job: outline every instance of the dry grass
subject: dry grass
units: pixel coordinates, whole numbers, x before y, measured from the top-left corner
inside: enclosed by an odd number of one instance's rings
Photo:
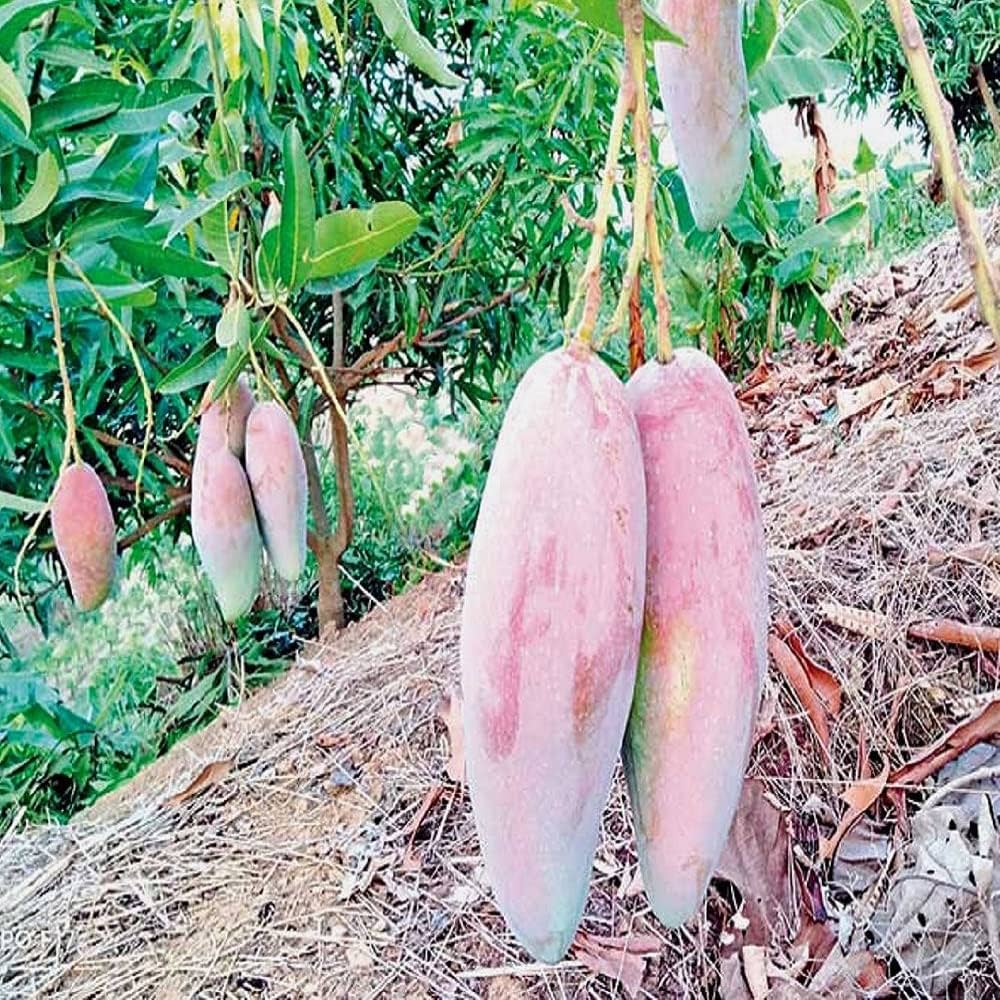
[[[10,834],[0,848],[0,997],[144,997],[609,997],[623,995],[613,978],[593,974],[573,957],[552,970],[528,965],[488,898],[466,794],[444,777],[449,747],[438,704],[456,682],[460,569],[437,575],[352,628],[328,649],[311,649],[288,675],[189,740],[69,825]],[[774,671],[769,678],[751,769],[793,814],[801,871],[826,878],[830,869],[813,865],[817,836],[828,833],[842,808],[837,796],[857,775],[862,744],[874,768],[899,764],[997,691],[996,664],[982,656],[907,639],[909,622],[939,615],[981,624],[1000,621],[1000,569],[989,548],[1000,549],[1000,387],[992,373],[956,401],[891,401],[864,418],[840,426],[827,419],[834,389],[851,381],[844,364],[802,349],[774,373],[774,386],[748,410],[759,450],[769,543],[773,610],[791,619],[811,656],[835,674],[845,703],[833,725],[830,760],[821,752],[799,703]],[[714,890],[702,918],[680,932],[663,932],[634,888],[635,860],[623,783],[617,778],[608,804],[584,925],[589,932],[611,935],[656,934],[663,948],[646,966],[644,997],[716,997],[731,958],[719,937],[733,911]],[[863,943],[879,900],[854,898],[831,884],[825,900],[834,912],[851,917]],[[842,628],[823,609],[830,602],[883,615],[884,633],[874,639]],[[939,353],[969,350],[981,331],[966,318],[946,332],[926,326],[919,334]],[[234,760],[220,781],[177,807],[166,803],[212,761]],[[900,371],[908,366],[896,341],[906,310],[892,323],[871,325],[870,354],[889,344]],[[965,996],[989,996],[987,965],[970,963]],[[919,984],[890,967],[901,994],[926,996]],[[917,340],[903,338],[911,359],[926,360]],[[866,355],[860,334],[852,349]],[[776,939],[775,956],[789,947]]]

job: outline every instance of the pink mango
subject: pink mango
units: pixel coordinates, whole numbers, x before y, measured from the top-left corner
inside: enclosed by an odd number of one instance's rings
[[[661,98],[694,219],[700,229],[711,230],[722,222],[737,204],[749,170],[751,133],[747,74],[742,45],[743,0],[660,0],[659,14],[669,27],[683,39],[684,45],[657,42],[654,49]]]
[[[198,554],[212,585],[224,619],[232,623],[251,607],[259,589],[262,547],[255,510],[247,477],[239,460],[229,449],[218,446],[217,426],[210,421],[207,438],[199,437],[192,474],[192,534]]]
[[[66,468],[59,477],[52,501],[51,516],[56,548],[67,574],[75,604],[82,611],[95,610],[107,598],[113,582],[117,563],[116,532],[113,515],[105,489],[93,468],[87,463],[77,463]]]
[[[242,459],[245,452],[246,429],[249,416],[254,406],[254,398],[245,377],[241,376],[236,382],[227,388],[220,398],[211,403],[202,413],[199,429],[199,446],[204,442],[204,449],[219,447],[225,442],[233,454]]]
[[[520,942],[539,960],[553,963],[565,955],[583,910],[602,815],[631,702],[642,617],[645,541],[644,481],[637,429],[620,382],[592,352],[575,345],[544,356],[526,373],[514,396],[497,443],[470,552],[461,627],[460,654],[464,700],[463,719],[469,788],[486,869],[498,906]]]
[[[634,701],[623,751],[646,893],[657,916],[668,927],[680,926],[696,912],[724,847],[739,799],[765,670],[768,614],[765,542],[749,438],[730,384],[715,363],[700,351],[681,347],[670,363],[648,362],[630,380],[626,391],[637,419],[645,464],[648,518],[648,548],[644,626]]]
[[[256,405],[250,415],[246,429],[246,469],[267,553],[278,574],[287,581],[294,582],[302,573],[306,561],[307,503],[307,484],[305,463],[295,425],[280,404],[270,401]]]

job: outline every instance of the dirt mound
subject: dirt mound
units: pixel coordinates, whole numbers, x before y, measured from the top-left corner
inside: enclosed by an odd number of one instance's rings
[[[798,346],[779,362],[765,361],[740,390],[758,451],[767,522],[774,622],[771,665],[746,792],[731,842],[700,921],[669,935],[651,918],[639,885],[623,784],[617,779],[606,813],[583,930],[568,960],[552,970],[526,964],[489,900],[460,769],[447,700],[456,685],[461,568],[438,574],[353,627],[327,648],[312,648],[289,674],[179,747],[69,825],[10,834],[0,846],[0,996],[239,997],[677,996],[741,998],[770,984],[772,997],[848,997],[887,988],[902,996],[938,995],[959,979],[966,997],[985,997],[1000,984],[987,939],[998,896],[984,883],[996,856],[987,840],[981,794],[1000,758],[989,742],[1000,730],[998,643],[982,626],[1000,623],[1000,395],[995,359],[969,304],[956,301],[965,272],[949,241],[840,293],[860,315],[845,351]],[[855,303],[891,280],[894,293],[862,313]],[[948,788],[922,809],[919,794],[929,776]],[[916,868],[929,857],[941,862],[935,875]],[[851,830],[844,815],[863,816]]]

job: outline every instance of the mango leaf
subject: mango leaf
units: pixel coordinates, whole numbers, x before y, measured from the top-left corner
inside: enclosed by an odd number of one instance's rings
[[[400,51],[419,69],[442,86],[453,88],[464,86],[465,81],[447,67],[444,56],[414,28],[405,0],[371,0],[373,8],[387,36]]]
[[[128,85],[112,79],[86,78],[66,85],[33,109],[33,134],[38,137],[60,132],[107,118],[119,109],[130,89]]]
[[[420,220],[416,212],[404,202],[392,201],[377,204],[368,210],[350,209],[338,211],[320,218],[316,223],[314,240],[310,256],[310,277],[316,280],[355,270],[370,262],[381,258],[414,232]]]
[[[294,36],[293,45],[294,56],[296,65],[300,79],[304,80],[308,73],[310,61],[310,51],[307,37],[301,26],[297,26]]]
[[[86,132],[100,131],[119,135],[139,135],[156,131],[166,124],[173,113],[185,113],[210,96],[210,92],[191,80],[153,80],[141,90],[130,88],[123,98],[121,106],[113,115],[87,127]]]
[[[31,114],[27,99],[16,75],[11,67],[0,58],[0,104],[11,112],[23,126],[26,134],[31,132]]]
[[[19,496],[0,490],[0,509],[8,509],[31,515],[39,513],[46,508],[46,504],[43,502]]]
[[[182,363],[170,371],[157,385],[157,392],[163,394],[178,394],[207,383],[214,379],[221,369],[226,359],[225,352],[218,350],[213,340]]]
[[[167,244],[191,223],[196,221],[212,209],[221,204],[251,182],[251,175],[245,171],[236,171],[212,183],[201,196],[197,198],[177,215],[171,226],[166,239]]]
[[[38,157],[35,178],[28,192],[19,204],[0,214],[5,223],[14,225],[26,223],[44,213],[56,196],[59,186],[59,170],[57,161],[52,151],[46,150]]]
[[[33,256],[30,252],[12,260],[0,261],[0,299],[16,290],[18,286],[30,276],[34,268]]]
[[[283,168],[284,176],[279,242],[278,275],[289,289],[294,290],[303,284],[308,275],[307,256],[312,244],[315,220],[315,205],[309,164],[300,134],[293,123],[285,129],[283,140]]]
[[[218,21],[219,36],[225,65],[230,78],[234,80],[240,76],[241,72],[240,39],[240,21],[236,0],[222,0]]]
[[[6,52],[16,41],[18,36],[25,27],[48,10],[59,5],[58,0],[11,0],[0,4],[0,52]]]
[[[761,113],[784,104],[792,98],[803,97],[815,97],[828,90],[843,88],[850,80],[850,67],[846,62],[825,58],[816,58],[785,55],[773,55],[758,71],[751,80],[751,102],[756,111]]]
[[[183,278],[209,278],[219,273],[219,268],[216,264],[202,260],[178,250],[152,242],[121,237],[111,239],[111,245],[120,258],[146,271],[161,275]]]
[[[265,41],[262,20],[258,0],[239,0],[239,7],[254,45],[263,52],[265,48]]]
[[[337,22],[336,17],[328,0],[314,0],[319,18],[322,33],[325,40],[332,40],[336,48],[339,66],[345,66],[346,56],[343,38]]]
[[[201,219],[201,234],[208,251],[225,272],[235,278],[238,274],[240,265],[237,253],[234,247],[229,226],[229,216],[226,202],[222,201],[208,210]]]
[[[551,5],[561,9],[588,26],[597,28],[618,37],[623,37],[623,29],[617,7],[617,0],[545,0]],[[682,43],[682,39],[660,18],[653,4],[643,0],[642,6],[645,18],[645,36],[648,41]],[[524,5],[524,0],[515,0],[514,8]]]

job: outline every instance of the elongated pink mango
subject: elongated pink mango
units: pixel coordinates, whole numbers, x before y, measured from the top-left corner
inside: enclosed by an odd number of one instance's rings
[[[469,558],[460,643],[468,783],[487,874],[500,910],[520,942],[540,961],[555,962],[565,954],[582,914],[602,813],[629,712],[640,632],[644,582],[645,504],[641,454],[636,427],[621,384],[590,351],[574,346],[544,356],[526,373],[513,398],[495,449]]]
[[[210,424],[208,438],[199,437],[192,473],[192,534],[199,557],[213,587],[219,606],[226,621],[233,622],[251,607],[259,589],[262,548],[255,510],[247,477],[239,460],[228,448],[218,446],[214,426]]]
[[[655,914],[668,927],[680,926],[697,911],[726,841],[740,794],[766,663],[767,597],[766,554],[749,438],[730,384],[715,363],[701,352],[682,347],[670,363],[649,362],[634,375],[626,389],[638,423],[645,465],[648,517],[648,548],[644,626],[635,694],[623,751],[645,889]]]
[[[245,452],[246,429],[249,416],[254,406],[254,398],[245,378],[242,376],[203,411],[199,427],[199,444],[205,450],[226,444],[231,452],[242,460]]]
[[[82,611],[94,610],[105,601],[113,584],[117,562],[115,523],[107,494],[94,469],[87,463],[77,463],[66,468],[58,480],[52,501],[51,516],[56,548],[67,574],[75,604]]]
[[[271,562],[279,575],[290,583],[297,580],[304,568],[306,558],[307,506],[306,468],[296,428],[289,416],[277,402],[269,401],[255,406],[250,415],[246,429],[246,469],[265,547]]]
[[[660,0],[659,13],[668,26],[683,39],[684,45],[656,42],[654,52],[662,102],[694,219],[699,228],[707,231],[722,223],[738,202],[748,173],[750,158],[750,123],[748,82],[742,44],[743,0]]]

